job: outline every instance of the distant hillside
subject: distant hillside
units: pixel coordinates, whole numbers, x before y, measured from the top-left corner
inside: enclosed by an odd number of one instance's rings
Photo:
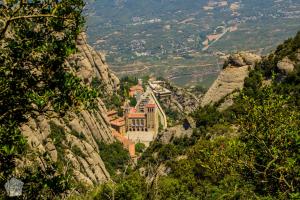
[[[113,0],[105,0],[101,1],[87,1],[87,28],[89,39],[89,43],[97,49],[106,52],[108,61],[119,76],[130,75],[142,76],[152,73],[157,76],[163,76],[180,85],[185,85],[201,83],[208,88],[220,71],[220,65],[223,61],[223,55],[235,51],[252,51],[259,54],[267,54],[286,38],[290,37],[295,34],[300,24],[299,16],[300,2],[295,0],[290,1],[258,0],[249,1],[245,0],[238,1],[232,0],[216,0],[212,1],[204,0],[197,1],[191,0]]]

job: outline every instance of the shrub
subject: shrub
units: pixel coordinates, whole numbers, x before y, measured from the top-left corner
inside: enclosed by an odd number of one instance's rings
[[[145,150],[146,147],[145,144],[141,143],[137,143],[135,146],[135,148],[136,152],[141,153]]]
[[[107,169],[110,174],[115,175],[116,171],[118,170],[123,171],[128,164],[129,164],[130,158],[128,151],[125,150],[120,142],[115,142],[111,144],[107,144],[103,142],[98,142],[99,149],[100,153],[100,155]]]

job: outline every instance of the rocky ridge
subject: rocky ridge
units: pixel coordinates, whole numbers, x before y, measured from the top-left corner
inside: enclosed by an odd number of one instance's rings
[[[27,138],[29,146],[34,150],[41,153],[47,152],[53,162],[62,162],[73,169],[75,180],[91,185],[99,183],[109,180],[110,176],[105,167],[100,155],[97,141],[102,141],[109,143],[114,141],[110,124],[107,115],[107,110],[102,100],[98,98],[95,110],[82,110],[78,112],[69,111],[64,118],[55,117],[55,113],[51,117],[43,115],[35,119],[31,118],[28,123],[21,125],[22,134]],[[68,65],[77,65],[79,68],[75,75],[81,78],[87,85],[91,84],[93,79],[98,79],[104,87],[105,94],[112,94],[119,88],[119,80],[115,75],[111,73],[105,61],[104,56],[97,52],[86,43],[85,37],[82,33],[78,40],[78,52],[70,57],[66,63]],[[56,137],[59,131],[63,133],[63,137]]]
[[[171,103],[171,105],[170,106],[174,108],[172,109],[176,109],[181,112],[187,113],[187,114],[192,112],[196,109],[199,104],[199,99],[196,95],[186,90],[188,89],[178,87],[173,85],[167,82],[166,87],[168,89],[172,92]]]
[[[106,92],[111,95],[115,91],[119,88],[120,81],[110,70],[108,66],[104,55],[96,51],[90,46],[87,44],[86,35],[84,34],[80,34],[77,41],[77,46],[78,52],[72,55],[66,63],[66,64],[71,65],[75,65],[80,66],[79,70],[75,74],[82,79],[87,84],[91,84],[93,79],[93,78],[97,78],[103,85]]]
[[[261,57],[257,55],[247,52],[240,52],[229,56],[229,58],[225,61],[223,69],[220,73],[218,77],[203,97],[200,105],[203,107],[207,105],[217,103],[223,98],[237,90],[239,90],[243,88],[245,78],[249,76],[249,71],[254,68],[255,64],[260,61],[261,61]],[[225,100],[224,105],[221,105],[221,109],[230,106],[233,102],[229,100]]]
[[[171,91],[171,96],[170,100],[162,100],[162,105],[164,108],[168,108],[173,111],[176,112],[186,115],[196,110],[200,102],[199,97],[188,91],[186,88],[182,88],[174,85],[169,82],[166,82],[165,85],[166,88]]]

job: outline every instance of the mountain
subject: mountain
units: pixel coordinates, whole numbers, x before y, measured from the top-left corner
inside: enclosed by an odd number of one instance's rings
[[[262,57],[246,52],[235,53],[228,57],[218,78],[204,96],[201,107],[190,115],[196,122],[196,127],[191,131],[184,130],[184,126],[162,134],[142,155],[135,170],[128,172],[126,176],[115,183],[107,183],[96,188],[84,197],[90,197],[104,199],[155,199],[237,199],[245,200],[252,199],[299,199],[300,189],[298,175],[300,171],[299,148],[300,104],[299,100],[300,74],[300,31],[295,37],[287,40],[276,48],[274,52]],[[232,102],[221,109],[217,109],[224,102],[224,98],[230,98]],[[239,77],[238,84],[235,75],[243,71],[243,76]],[[220,94],[222,88],[231,88]],[[234,93],[234,97],[229,96]]]
[[[294,35],[299,30],[299,1],[295,0],[284,1],[268,0],[263,1],[257,0],[241,0],[237,1],[231,0],[141,0],[112,1],[105,0],[101,1],[88,1],[86,6],[88,42],[98,50],[104,51],[107,55],[107,59],[111,66],[118,76],[131,75],[136,75],[140,76],[152,74],[164,77],[179,85],[196,85],[200,83],[206,87],[210,86],[220,71],[224,56],[234,51],[249,51],[259,54],[266,54],[275,49],[278,44],[286,38]]]
[[[300,99],[300,31],[295,37],[288,39],[264,56],[248,51],[227,53],[212,51],[228,34],[217,32],[226,30],[232,33],[242,28],[225,21],[222,28],[217,25],[214,34],[205,36],[203,43],[185,52],[170,52],[172,61],[167,64],[178,63],[169,76],[157,78],[147,76],[142,79],[131,77],[118,78],[108,66],[105,55],[89,45],[85,34],[81,34],[84,21],[82,14],[84,2],[80,0],[65,0],[61,1],[4,1],[0,7],[1,20],[0,27],[0,183],[0,199],[18,198],[25,199],[151,199],[155,200],[176,199],[239,199],[243,200],[254,199],[300,199]],[[105,3],[109,17],[121,15],[128,9],[136,8],[132,13],[152,17],[148,19],[135,16],[113,21],[122,25],[127,18],[133,21],[126,25],[152,28],[164,22],[165,10],[172,16],[164,27],[166,33],[174,27],[184,28],[173,35],[173,39],[183,39],[176,34],[189,30],[194,31],[192,27],[209,22],[208,16],[216,16],[216,22],[221,19],[245,17],[251,7],[261,23],[266,19],[286,19],[285,23],[281,22],[284,27],[297,18],[298,2],[277,0],[260,2],[256,1],[193,1],[185,2],[177,0],[153,0],[147,1],[118,0],[97,2],[90,0],[88,6]],[[220,56],[225,63],[208,91],[198,85],[187,89],[176,86],[169,82],[181,76],[190,77],[191,72],[181,63],[181,59],[196,62],[196,52],[211,58],[211,54]],[[124,109],[132,115],[132,125],[139,130],[148,121],[158,122],[149,124],[158,128],[158,137],[147,146],[141,143],[133,144],[129,138],[122,136],[124,125],[128,121],[118,117]],[[137,57],[149,56],[148,52],[140,51],[149,41],[133,41],[132,46]],[[258,42],[274,41],[271,36],[263,35],[264,40],[247,38],[243,41],[251,47],[249,40],[256,46]],[[138,58],[137,64],[154,73],[165,75]],[[158,124],[161,116],[166,119],[165,112],[172,127],[164,130],[165,124]],[[139,97],[139,111],[147,107],[146,114],[137,112],[134,107]],[[142,96],[147,81],[158,96],[157,100],[149,87]],[[273,13],[275,8],[279,10],[289,10],[279,17]],[[195,68],[193,72],[198,72],[203,76],[215,71],[206,69],[205,73]],[[136,151],[136,155],[130,154],[123,147]],[[160,111],[160,116],[153,115],[157,106]],[[201,12],[194,12],[196,6],[201,6]],[[226,51],[232,46],[223,44]],[[137,10],[143,5],[146,10]],[[159,19],[156,10],[161,10]],[[112,33],[121,36],[120,31]],[[113,135],[124,144],[117,142]]]

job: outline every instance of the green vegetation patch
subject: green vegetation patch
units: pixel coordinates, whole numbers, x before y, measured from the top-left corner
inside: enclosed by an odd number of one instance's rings
[[[124,172],[125,168],[129,165],[130,157],[128,151],[125,150],[120,142],[115,142],[111,144],[107,144],[103,142],[98,142],[99,152],[100,150],[100,155],[102,159],[105,164],[106,168],[111,175],[115,175],[117,172],[118,171],[122,173]]]

